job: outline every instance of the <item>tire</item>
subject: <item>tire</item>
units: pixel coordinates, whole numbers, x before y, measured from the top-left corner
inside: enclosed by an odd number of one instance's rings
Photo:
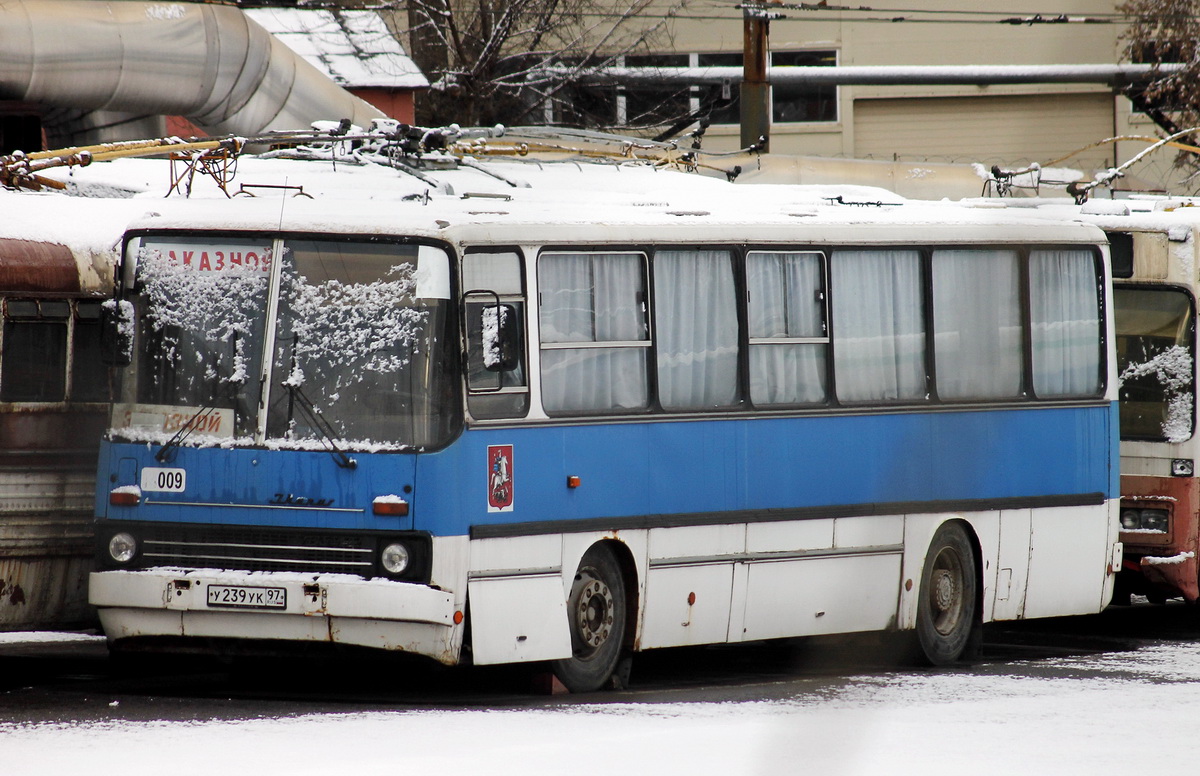
[[[553,661],[551,667],[555,675],[572,693],[596,691],[610,682],[621,658],[626,626],[626,600],[624,578],[613,552],[602,544],[591,546],[582,558],[567,601],[567,609],[573,655],[569,658]]]
[[[918,658],[931,665],[942,666],[956,662],[968,648],[977,617],[976,604],[978,576],[973,550],[965,529],[958,523],[945,523],[935,534],[926,555],[919,591],[916,631]]]

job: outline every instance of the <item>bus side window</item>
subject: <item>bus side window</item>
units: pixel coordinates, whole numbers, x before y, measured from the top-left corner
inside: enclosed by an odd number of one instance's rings
[[[830,260],[834,362],[837,398],[844,402],[922,401],[927,397],[924,305],[922,299],[921,254],[916,250],[872,248],[857,250],[834,251]]]
[[[1007,249],[955,249],[936,249],[932,255],[934,352],[938,398],[949,401],[963,400],[1014,399],[1024,395],[1024,331],[1021,308],[1021,279],[1018,252]]]
[[[68,327],[70,312],[70,302],[65,300],[9,300],[5,303],[3,333],[0,347],[0,402],[60,402],[65,400]]]
[[[1112,273],[1113,278],[1132,278],[1135,272],[1134,259],[1134,239],[1132,233],[1122,232],[1106,232],[1110,242],[1110,254]]]
[[[648,371],[650,339],[646,293],[645,256],[641,253],[545,253],[538,260],[542,400],[547,414],[641,412],[649,406]]]
[[[525,304],[520,255],[514,251],[472,252],[464,255],[462,266],[463,299],[467,352],[468,409],[475,419],[523,417],[529,408],[529,395],[525,364],[524,318]],[[497,315],[503,316],[508,337],[505,356],[508,363],[498,364],[485,356],[485,321],[495,319]]]
[[[1074,249],[1052,250],[1034,250],[1030,257],[1030,301],[1032,321],[1033,365],[1033,385],[1037,397],[1100,396],[1104,388],[1102,348],[1103,329],[1100,304],[1100,281],[1096,259],[1090,251]]]
[[[717,249],[659,250],[653,258],[655,332],[657,351],[656,372],[661,406],[668,411],[707,410],[734,406],[738,401],[738,345],[737,294],[735,289],[731,251]]]
[[[70,399],[77,402],[107,402],[110,398],[107,367],[102,361],[100,314],[101,306],[100,301],[79,301],[76,306],[74,326],[72,341]]]
[[[815,252],[771,252],[755,251],[747,254],[746,263],[749,330],[750,393],[755,406],[813,404],[827,401],[828,339],[823,255]]]

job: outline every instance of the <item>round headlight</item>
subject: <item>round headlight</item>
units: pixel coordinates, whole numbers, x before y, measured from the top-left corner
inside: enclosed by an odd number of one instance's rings
[[[108,551],[111,557],[115,562],[124,564],[133,559],[136,554],[138,546],[136,538],[131,534],[127,532],[120,532],[112,536],[108,544]]]
[[[388,545],[381,552],[380,561],[383,568],[387,573],[394,575],[402,574],[408,567],[410,562],[410,552],[403,543],[396,542]]]
[[[1132,509],[1123,509],[1120,515],[1121,527],[1125,529],[1136,529],[1140,527],[1141,520],[1138,510]]]

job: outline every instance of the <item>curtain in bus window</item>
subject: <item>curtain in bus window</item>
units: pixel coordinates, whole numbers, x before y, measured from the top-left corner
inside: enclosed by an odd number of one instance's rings
[[[738,327],[735,292],[730,253],[726,251],[659,251],[654,257],[657,364],[660,400],[664,409],[705,409],[732,405],[737,397]]]
[[[921,261],[918,251],[898,250],[835,251],[831,260],[831,288],[835,375],[838,397],[844,401],[921,399],[926,397],[925,342],[921,288]]]
[[[1037,250],[1030,254],[1030,296],[1032,327],[1034,390],[1039,397],[1095,395],[1100,392],[1100,342],[1101,336],[1098,287],[1095,262],[1091,252],[1083,250]]]
[[[824,339],[826,335],[820,253],[776,253],[752,252],[747,255],[750,379],[751,399],[756,405],[818,403],[826,400],[826,345],[822,343],[802,343],[791,341],[798,339]]]
[[[1023,372],[1023,342],[1020,306],[1020,278],[1017,252],[1008,250],[940,250],[933,253],[933,298],[936,383],[939,397],[945,399],[1014,398],[1022,394]]]
[[[643,259],[642,254],[543,254],[538,263],[541,340],[543,344],[541,360],[543,406],[549,413],[640,410],[648,406],[647,356],[649,339],[645,303]]]

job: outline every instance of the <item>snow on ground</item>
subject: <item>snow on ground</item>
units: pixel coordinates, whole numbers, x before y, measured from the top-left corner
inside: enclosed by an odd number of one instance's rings
[[[0,644],[58,643],[75,642],[101,642],[105,640],[103,636],[76,632],[36,631],[32,632],[10,632],[0,633]]]
[[[629,774],[921,774],[1095,774],[1130,768],[1142,773],[1178,768],[1194,730],[1200,702],[1200,645],[1170,644],[1124,653],[1048,660],[1014,667],[1011,676],[987,675],[1003,665],[935,672],[906,672],[846,677],[780,701],[724,703],[606,703],[523,710],[378,711],[235,721],[47,723],[24,725],[0,722],[0,757],[4,774],[97,774],[199,776],[235,773],[275,776],[459,773],[491,776],[617,772]]]

